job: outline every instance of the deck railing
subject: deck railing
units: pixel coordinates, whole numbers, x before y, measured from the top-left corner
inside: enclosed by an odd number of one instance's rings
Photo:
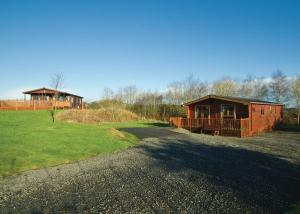
[[[170,120],[170,125],[175,127],[187,129],[191,131],[195,131],[206,132],[210,131],[221,135],[232,136],[244,137],[248,136],[249,120],[248,118],[242,119],[234,119],[212,118],[196,118],[198,119],[193,118],[171,117]]]
[[[35,100],[0,100],[0,110],[35,110],[50,109],[56,106],[58,108],[70,108],[71,106],[69,101],[53,101]]]

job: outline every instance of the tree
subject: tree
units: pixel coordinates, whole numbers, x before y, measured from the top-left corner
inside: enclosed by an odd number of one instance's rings
[[[253,84],[254,80],[252,76],[251,75],[249,76],[240,84],[239,89],[239,96],[247,98],[249,98],[253,96]]]
[[[133,104],[135,102],[137,95],[138,92],[136,86],[128,86],[124,88],[123,89],[123,99],[122,101],[126,104]]]
[[[172,104],[179,105],[186,101],[184,89],[184,85],[182,81],[177,81],[170,83],[167,88],[167,90],[165,94],[165,98],[167,102],[167,103]]]
[[[196,99],[208,94],[208,85],[197,78],[195,78],[191,73],[187,78],[181,81],[176,81],[169,84],[167,88],[167,92],[165,94],[165,99],[167,103],[172,104],[179,105],[189,100]]]
[[[271,98],[276,102],[279,103],[283,103],[288,101],[288,96],[289,92],[288,83],[286,76],[284,75],[282,71],[278,70],[272,75],[271,83],[270,81],[269,85]]]
[[[291,85],[292,95],[294,99],[296,108],[297,110],[297,121],[299,126],[300,124],[300,76],[299,76],[294,79],[293,79],[291,83],[292,83]]]
[[[109,99],[113,99],[114,95],[114,91],[111,89],[107,87],[106,86],[103,90],[103,92],[102,99],[109,100]]]
[[[53,125],[55,123],[55,119],[57,108],[57,101],[59,100],[60,96],[60,92],[59,92],[63,85],[63,74],[61,73],[57,73],[56,75],[55,73],[51,79],[51,85],[52,87],[55,91],[53,99],[54,99],[54,106],[52,102],[52,108],[50,112],[51,113],[52,121]]]
[[[186,100],[185,101],[199,98],[203,96],[208,94],[208,87],[206,83],[202,82],[197,78],[194,77],[193,74],[190,74],[187,79],[186,78],[183,82],[184,88],[184,96]]]
[[[229,96],[235,96],[237,91],[237,85],[235,81],[229,78],[224,78],[220,80],[214,82],[212,86],[212,93],[216,95]]]
[[[250,97],[257,99],[264,100],[268,100],[268,95],[269,93],[268,86],[264,78],[257,78],[253,80],[252,87],[253,91],[252,92],[252,96]]]

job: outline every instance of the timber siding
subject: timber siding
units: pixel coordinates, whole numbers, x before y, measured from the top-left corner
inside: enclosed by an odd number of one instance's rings
[[[170,118],[170,123],[172,126],[189,129],[190,131],[209,132],[220,135],[243,137],[252,136],[258,133],[268,131],[272,131],[282,119],[282,115],[283,105],[279,103],[275,103],[251,99],[233,97],[229,97],[212,95],[207,96],[184,104],[187,110],[187,118]],[[209,106],[209,117],[200,117],[196,118],[196,113],[195,115],[196,107],[200,105]],[[229,104],[234,106],[234,114],[230,118],[222,116],[222,105],[227,105]]]

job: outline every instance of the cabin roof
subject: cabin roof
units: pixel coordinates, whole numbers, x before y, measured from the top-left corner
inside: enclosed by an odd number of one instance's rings
[[[193,104],[209,99],[215,99],[228,101],[232,102],[239,103],[246,105],[250,104],[251,103],[265,104],[274,105],[282,105],[284,104],[272,102],[255,99],[247,98],[236,97],[228,96],[211,95],[207,95],[207,96],[202,97],[198,99],[192,100],[182,104],[185,106],[187,106]]]
[[[51,89],[43,87],[44,88],[40,88],[36,89],[23,92],[23,94],[42,94],[40,93],[45,94],[54,94],[58,92],[58,93],[64,95],[77,97],[82,98],[84,97],[77,95],[66,92],[53,89]]]

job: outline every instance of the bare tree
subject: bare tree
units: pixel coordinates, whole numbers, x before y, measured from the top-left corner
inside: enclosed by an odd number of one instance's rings
[[[127,104],[133,104],[135,102],[138,92],[137,88],[135,87],[137,86],[128,86],[124,88],[123,89],[123,102]]]
[[[271,98],[276,102],[281,103],[287,102],[288,98],[289,91],[287,78],[286,77],[283,73],[282,71],[278,70],[272,75],[272,79],[270,83],[269,84]]]
[[[165,94],[166,99],[165,100],[170,104],[174,104],[179,105],[188,100],[196,99],[208,94],[208,85],[197,78],[195,78],[191,73],[187,78],[181,81],[175,81],[168,85],[167,90]]]
[[[296,108],[297,110],[297,121],[299,126],[300,124],[300,76],[299,76],[294,79],[293,79],[291,83],[292,83],[291,85],[292,95],[294,99]]]
[[[184,87],[185,85],[184,95],[185,99],[189,100],[196,99],[208,94],[208,85],[197,78],[195,78],[193,74],[190,74],[187,79],[183,81]]]
[[[214,82],[212,86],[212,93],[217,95],[228,96],[235,96],[238,88],[237,83],[233,80],[229,78],[224,78],[220,80]]]
[[[248,98],[253,96],[253,84],[254,80],[252,76],[250,75],[240,84],[239,89],[239,96]]]
[[[103,90],[103,92],[102,99],[109,100],[109,99],[113,99],[114,95],[114,91],[111,89],[107,87],[106,86]]]
[[[54,104],[52,104],[52,108],[50,112],[51,114],[53,124],[55,123],[55,119],[57,108],[57,101],[59,100],[60,96],[60,91],[63,85],[63,74],[61,73],[57,73],[56,75],[55,73],[51,79],[51,86],[55,91],[54,98],[53,96],[54,102]]]
[[[167,90],[165,94],[166,99],[167,103],[172,104],[179,105],[186,101],[184,85],[182,81],[175,81],[177,82],[172,82],[172,83],[168,85]]]
[[[256,78],[255,80],[254,78],[252,85],[253,89],[252,96],[250,97],[257,99],[264,100],[268,100],[268,95],[269,93],[268,86],[264,78]]]

